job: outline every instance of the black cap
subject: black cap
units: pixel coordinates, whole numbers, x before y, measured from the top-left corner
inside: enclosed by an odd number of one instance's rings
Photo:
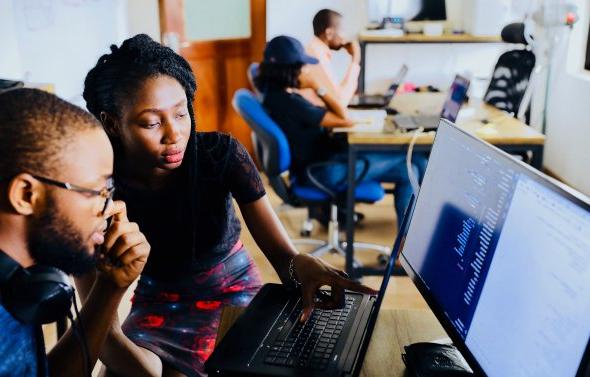
[[[279,36],[274,38],[269,42],[267,44],[264,53],[264,62],[274,64],[295,64],[299,63],[304,64],[317,64],[319,61],[315,58],[310,56],[305,53],[303,46],[297,39],[287,36]]]

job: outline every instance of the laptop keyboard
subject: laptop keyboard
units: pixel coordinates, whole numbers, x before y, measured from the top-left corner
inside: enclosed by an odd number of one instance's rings
[[[285,314],[280,318],[284,321],[278,326],[291,326],[290,331],[282,331],[268,351],[264,361],[268,364],[290,367],[306,368],[318,370],[326,369],[332,355],[352,306],[354,299],[346,296],[345,304],[342,309],[330,310],[315,309],[310,319],[304,324],[299,321],[302,309],[301,302],[289,314]]]

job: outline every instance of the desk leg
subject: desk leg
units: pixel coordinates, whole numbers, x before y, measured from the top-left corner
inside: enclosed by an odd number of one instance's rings
[[[360,69],[358,85],[358,91],[361,96],[365,93],[365,76],[366,54],[366,42],[361,41],[360,44]]]
[[[347,240],[346,253],[346,260],[345,269],[351,278],[356,278],[353,264],[354,258],[354,226],[355,188],[356,166],[357,152],[353,145],[349,145],[348,150],[348,187],[346,201],[346,236]]]
[[[67,318],[65,317],[63,317],[57,321],[56,324],[57,334],[57,338],[58,340],[64,335],[67,330],[68,327],[67,322]]]
[[[544,148],[543,144],[539,146],[535,146],[532,150],[531,148],[532,153],[531,164],[532,166],[540,171],[542,170],[543,158]]]

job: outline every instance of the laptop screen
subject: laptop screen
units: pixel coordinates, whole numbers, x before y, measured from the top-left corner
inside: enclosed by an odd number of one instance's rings
[[[455,122],[461,107],[466,97],[467,92],[470,84],[470,80],[460,75],[456,75],[454,80],[450,88],[441,113],[441,117],[450,121]]]
[[[394,96],[397,90],[401,84],[404,80],[408,72],[408,66],[404,63],[397,73],[393,80],[392,84],[389,87],[384,96],[387,100],[388,101],[390,101]]]
[[[502,152],[467,134],[447,122],[441,121],[402,250],[402,263],[453,340],[473,366],[489,376],[575,376],[580,366],[586,364],[590,329],[590,206],[587,198],[559,185]]]

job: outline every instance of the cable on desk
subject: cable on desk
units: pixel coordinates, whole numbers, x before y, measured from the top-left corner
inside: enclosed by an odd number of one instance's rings
[[[415,130],[409,145],[406,156],[406,166],[410,183],[414,192],[414,195],[417,196],[420,189],[420,186],[418,178],[415,174],[412,168],[412,158],[414,146],[417,140],[417,139],[424,130],[423,126]]]

